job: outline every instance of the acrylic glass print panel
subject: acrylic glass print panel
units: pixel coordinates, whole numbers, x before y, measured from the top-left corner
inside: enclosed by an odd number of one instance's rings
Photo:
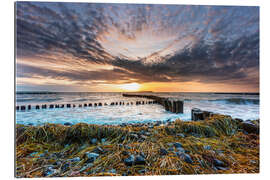
[[[16,137],[16,158],[15,177],[63,177],[86,176],[119,176],[208,174],[259,173],[259,7],[235,6],[170,5],[148,4],[121,4],[45,2],[17,2],[15,6],[16,22],[16,105],[15,109]]]

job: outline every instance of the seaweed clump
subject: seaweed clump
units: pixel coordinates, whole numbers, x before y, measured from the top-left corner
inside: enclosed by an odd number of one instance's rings
[[[141,175],[164,175],[199,174],[259,173],[259,135],[257,130],[259,127],[259,120],[249,122],[249,126],[243,124],[244,122],[238,119],[234,119],[229,116],[215,114],[208,119],[201,121],[195,121],[186,122],[179,119],[173,122],[146,124],[128,124],[116,126],[106,125],[93,125],[82,123],[73,125],[47,124],[40,126],[16,125],[16,177],[58,177],[93,176],[118,176]],[[250,126],[256,130],[250,131],[246,128]]]

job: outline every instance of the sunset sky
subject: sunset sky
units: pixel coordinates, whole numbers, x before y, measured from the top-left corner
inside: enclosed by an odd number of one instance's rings
[[[17,91],[98,91],[102,92],[123,91],[210,92],[259,92],[259,7],[253,7],[164,5],[102,4],[84,3],[60,3],[16,2],[16,85]]]

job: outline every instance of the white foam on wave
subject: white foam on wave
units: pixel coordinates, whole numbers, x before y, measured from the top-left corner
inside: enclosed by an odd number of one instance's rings
[[[30,123],[35,125],[39,124],[50,123],[58,123],[63,124],[67,122],[74,124],[82,122],[92,124],[112,124],[114,125],[124,123],[144,123],[158,121],[164,121],[169,119],[174,120],[178,118],[187,121],[191,119],[191,109],[196,107],[200,109],[222,114],[230,115],[234,118],[240,118],[244,120],[251,119],[259,119],[259,104],[230,104],[220,101],[190,100],[192,101],[184,101],[184,114],[176,114],[169,112],[165,111],[161,105],[155,104],[137,105],[111,106],[93,107],[71,108],[43,109],[37,110],[33,109],[29,111],[22,112],[18,111],[16,113],[16,123],[21,124],[28,124]]]

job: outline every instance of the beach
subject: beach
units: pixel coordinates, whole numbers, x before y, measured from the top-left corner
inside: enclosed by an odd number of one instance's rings
[[[183,121],[179,119],[172,121],[158,121],[150,123],[144,123],[112,125],[102,125],[82,123],[70,124],[66,123],[66,125],[49,123],[41,125],[36,125],[16,124],[16,177],[65,177],[88,176],[127,176],[150,175],[171,175],[194,174],[218,174],[247,173],[259,173],[259,119],[255,120],[246,121],[226,115],[216,114],[212,114],[209,118],[198,121]]]

